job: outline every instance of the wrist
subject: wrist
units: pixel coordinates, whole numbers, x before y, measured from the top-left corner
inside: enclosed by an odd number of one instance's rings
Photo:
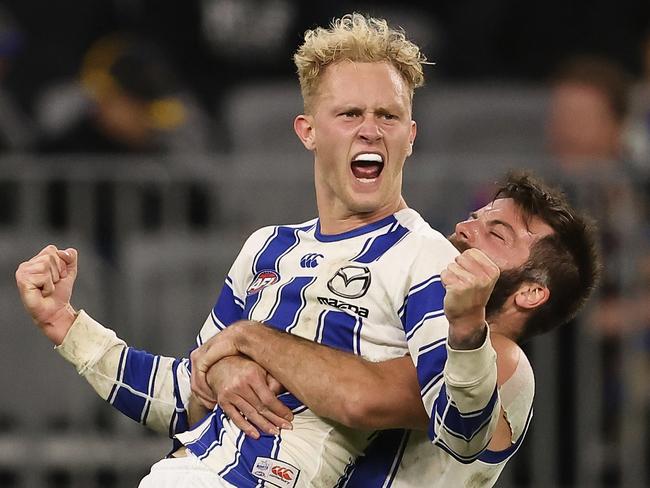
[[[264,344],[265,339],[264,334],[269,331],[268,327],[253,321],[248,321],[246,322],[242,322],[237,328],[233,343],[238,352],[245,356],[247,356],[256,361],[257,352],[260,350],[259,344]]]
[[[485,340],[488,328],[484,312],[481,313],[452,320],[449,321],[448,344],[454,349],[465,350],[478,348]]]
[[[61,344],[76,319],[79,313],[68,303],[47,320],[43,329],[47,337],[57,346]]]
[[[254,323],[247,321],[241,321],[231,326],[233,332],[232,343],[235,349],[240,353],[247,356],[247,351],[249,348],[250,337],[252,328]]]

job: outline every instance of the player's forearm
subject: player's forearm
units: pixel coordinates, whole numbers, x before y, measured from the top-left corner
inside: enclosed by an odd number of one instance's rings
[[[256,361],[315,413],[354,428],[374,429],[397,428],[395,427],[426,429],[428,419],[421,400],[415,370],[409,357],[381,363],[372,363],[357,356],[293,336],[256,323],[249,323],[242,331],[238,341],[241,352]]]
[[[433,403],[429,435],[434,443],[442,447],[458,460],[464,463],[472,462],[486,448],[496,429],[500,418],[500,402],[497,390],[497,377],[496,354],[488,334],[479,348],[471,350],[456,350],[447,346],[447,359],[444,370],[444,383]]]

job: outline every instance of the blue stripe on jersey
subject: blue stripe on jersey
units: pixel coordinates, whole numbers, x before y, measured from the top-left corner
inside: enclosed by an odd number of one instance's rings
[[[391,486],[397,472],[411,432],[400,429],[380,431],[365,451],[365,455],[357,459],[354,469],[346,482],[339,482],[338,486],[350,488],[387,488]]]
[[[325,235],[321,233],[320,220],[316,223],[315,238],[321,242],[335,242],[359,236],[381,228],[387,225],[397,222],[397,219],[392,215],[380,220],[344,233],[332,235]]]
[[[394,246],[410,232],[408,229],[400,225],[395,225],[386,233],[375,238],[369,248],[359,256],[353,259],[353,261],[366,264],[380,259],[388,250]]]
[[[316,280],[316,277],[294,277],[288,282],[282,285],[276,296],[276,301],[270,312],[269,317],[263,321],[277,329],[289,332],[292,327],[295,327],[299,315],[306,305],[305,294],[306,289]]]
[[[492,451],[487,449],[482,452],[478,459],[489,464],[498,464],[504,461],[513,455],[518,450],[521,445],[529,427],[533,412],[532,406],[531,406],[525,426],[524,430],[517,441],[505,450],[499,451]]]
[[[410,339],[417,330],[428,319],[444,315],[444,302],[445,290],[440,280],[440,276],[436,275],[411,288],[403,304],[398,313],[399,314],[408,339]]]
[[[449,398],[446,391],[446,386],[444,383],[436,399],[435,413],[432,417],[429,429],[429,435],[432,440],[436,439],[435,424],[435,416],[437,415],[441,420],[441,427],[454,436],[467,441],[471,440],[484,426],[488,424],[491,418],[498,395],[496,386],[491,397],[486,406],[481,409],[474,412],[461,413],[453,402],[449,402]]]
[[[292,394],[288,392],[285,392],[278,396],[278,399],[294,413],[300,413],[308,408],[298,399]]]
[[[417,360],[417,372],[418,380],[421,390],[421,396],[423,397],[442,379],[444,367],[447,359],[446,338],[442,338],[426,346],[420,348]]]
[[[252,263],[252,275],[255,276],[259,270],[258,264],[257,264],[260,257],[268,248],[275,238],[277,238],[279,227],[275,227],[272,234],[269,236],[263,245],[259,250],[255,256]]]
[[[235,296],[231,285],[228,280],[226,280],[212,312],[213,321],[219,330],[223,329],[236,321],[241,319],[243,315],[243,307],[240,300]],[[237,303],[238,299],[240,303]]]
[[[122,382],[127,386],[120,386],[112,403],[113,406],[126,415],[136,421],[141,422],[147,401],[146,397],[150,381],[150,376],[154,367],[155,360],[155,356],[143,351],[128,348],[127,350]]]
[[[210,415],[209,422],[203,424],[203,429],[201,433],[195,441],[186,444],[187,448],[200,459],[204,459],[217,447],[222,445],[223,437],[226,433],[224,426],[226,420],[226,416],[221,407],[217,407]]]
[[[298,232],[307,230],[313,227],[313,224],[299,228],[285,227],[276,227],[273,234],[267,240],[264,245],[255,258],[253,264],[253,276],[257,275],[260,271],[271,270],[278,272],[279,264],[279,260],[296,246],[299,242]]]
[[[259,300],[262,294],[263,290],[260,290],[259,292],[252,295],[247,295],[243,312],[243,318],[250,318],[252,313],[253,309]]]
[[[256,440],[245,436],[240,445],[239,450],[239,455],[233,465],[219,473],[222,478],[235,486],[244,488],[248,487],[255,488],[259,482],[257,478],[253,476],[252,472],[257,458],[262,457],[274,458],[276,456],[280,442],[279,436],[261,433],[260,438]]]
[[[183,400],[181,397],[178,379],[178,370],[181,366],[184,360],[176,359],[172,365],[173,391],[176,404],[176,408],[174,413],[170,422],[170,427],[169,436],[172,437],[175,433],[186,432],[189,428],[189,423],[187,413],[184,406]]]
[[[154,362],[154,366],[152,369],[149,382],[148,391],[148,397],[153,398],[154,391],[155,387],[155,381],[160,361],[160,357],[155,355]],[[141,420],[142,425],[146,425],[148,415],[150,410],[151,404],[151,399],[147,400],[147,404]]]
[[[360,354],[360,336],[362,324],[361,318],[339,311],[329,311],[322,317],[322,325],[320,333],[321,343],[339,349],[357,354]]]
[[[325,315],[330,311],[326,310],[323,310],[319,315],[317,322],[317,326],[315,335],[314,340],[314,342],[321,343],[322,341],[322,337],[323,325],[324,321],[323,319]]]

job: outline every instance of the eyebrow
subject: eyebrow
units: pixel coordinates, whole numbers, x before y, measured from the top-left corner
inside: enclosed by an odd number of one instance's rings
[[[507,230],[514,236],[516,236],[516,233],[514,229],[511,224],[508,223],[497,219],[487,220],[487,225],[494,227],[494,226],[501,225]]]

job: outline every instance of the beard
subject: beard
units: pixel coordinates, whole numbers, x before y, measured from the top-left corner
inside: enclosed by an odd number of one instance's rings
[[[472,248],[464,241],[462,241],[458,239],[455,233],[454,233],[447,237],[447,238],[450,243],[461,253],[462,253],[466,250]]]
[[[508,298],[514,294],[525,280],[524,270],[517,268],[513,269],[501,270],[500,275],[497,281],[486,305],[486,320],[489,322],[491,318],[500,313],[502,308],[506,302]],[[471,248],[466,242],[458,239],[455,233],[448,237],[448,239],[460,253]]]

